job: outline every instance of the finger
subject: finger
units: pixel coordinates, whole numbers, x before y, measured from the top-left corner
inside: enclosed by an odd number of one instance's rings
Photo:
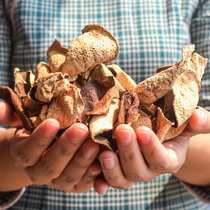
[[[9,126],[19,126],[21,125],[21,121],[17,114],[16,114],[8,103],[4,102],[0,102],[0,125]]]
[[[94,180],[94,184],[93,187],[94,185],[94,190],[100,195],[104,195],[106,193],[110,186],[108,183],[104,178],[104,176],[100,176],[98,177]]]
[[[198,133],[200,133],[205,134],[210,133],[210,112],[209,112],[206,110],[200,107],[200,108],[195,110],[195,111],[190,118],[189,122],[192,129],[194,131]]]
[[[101,169],[100,165],[96,160],[89,168],[85,174],[79,182],[79,183],[74,186],[74,191],[78,193],[81,193],[85,192],[93,187],[94,180],[101,174]]]
[[[62,134],[58,140],[53,143],[53,144],[42,157],[37,163],[36,165],[27,168],[27,171],[34,183],[41,184],[47,183],[53,179],[59,176],[66,166],[70,160],[71,160],[75,153],[87,137],[88,133],[88,128],[83,124],[75,124],[70,127]]]
[[[138,142],[136,138],[136,135],[134,131],[130,126],[126,125],[121,125],[117,127],[116,132],[116,136],[119,155],[120,159],[120,163],[122,167],[124,173],[127,179],[128,179],[135,182],[138,181],[146,181],[147,179],[147,175],[148,169],[143,156],[141,152],[140,151]]]
[[[139,127],[136,132],[139,143],[145,159],[150,169],[156,172],[161,173],[173,173],[177,171],[184,162],[185,158],[186,151],[189,140],[190,139],[185,136],[180,136],[170,141],[166,141],[161,144],[159,140],[152,130],[146,127]]]
[[[53,182],[54,184],[63,188],[67,188],[66,189],[68,192],[70,190],[68,188],[77,184],[81,179],[95,159],[99,151],[99,145],[91,140],[86,140],[74,156],[73,158],[68,164],[60,176],[53,180]]]
[[[48,119],[42,123],[35,129],[33,133],[31,133],[23,129],[17,131],[15,136],[11,144],[11,155],[16,165],[21,168],[26,168],[26,167],[34,165],[40,158],[49,146],[55,137],[59,129],[59,124],[56,120],[52,119]]]
[[[127,189],[132,186],[133,182],[127,179],[124,174],[119,163],[117,155],[111,151],[107,150],[104,150],[100,155],[100,160],[101,166],[105,180],[109,183],[109,185],[113,187],[113,188],[122,189]]]

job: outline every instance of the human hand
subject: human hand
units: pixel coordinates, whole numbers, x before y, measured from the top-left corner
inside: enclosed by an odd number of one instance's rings
[[[0,104],[0,125],[9,126],[11,126],[16,127],[21,125],[22,124],[20,118],[18,116],[13,110],[9,104],[3,101],[1,101]]]
[[[206,134],[210,133],[210,112],[201,107],[198,107],[192,115],[189,120],[189,124],[187,128],[186,130],[185,128],[185,133],[189,135],[189,136],[193,136],[199,134]]]
[[[100,158],[101,165],[104,177],[104,179],[97,179],[95,182],[94,187],[97,191],[101,190],[104,194],[108,188],[108,184],[114,188],[121,189],[126,189],[132,186],[133,182],[145,182],[149,181],[158,176],[164,173],[173,173],[177,172],[185,161],[186,152],[190,137],[189,135],[183,132],[182,134],[175,138],[171,140],[166,141],[161,144],[159,140],[152,130],[146,127],[139,127],[135,133],[131,127],[127,125],[119,125],[116,130],[117,144],[119,153],[119,157],[114,153],[110,151],[105,151],[101,153]]]
[[[92,188],[94,179],[101,173],[101,169],[99,163],[95,161],[99,148],[98,144],[90,140],[85,140],[88,135],[88,128],[83,124],[74,124],[69,128],[51,145],[59,129],[59,125],[57,121],[52,119],[48,119],[42,123],[31,133],[23,129],[18,129],[11,143],[11,155],[16,166],[26,171],[32,182],[40,185],[45,184],[64,191],[79,193],[84,192]]]

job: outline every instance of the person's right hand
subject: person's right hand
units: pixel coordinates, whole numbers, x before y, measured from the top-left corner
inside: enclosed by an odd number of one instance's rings
[[[52,144],[59,129],[59,123],[53,119],[49,119],[40,124],[32,133],[21,128],[21,122],[18,116],[13,111],[9,105],[5,102],[0,102],[0,123],[1,125],[17,127],[14,137],[10,145],[10,153],[15,165],[26,172],[32,181],[32,182],[40,185],[45,184],[64,191],[80,193],[84,192],[92,188],[94,180],[101,172],[100,164],[95,160],[99,150],[99,145],[91,140],[86,140],[88,135],[88,128],[83,124],[74,124],[69,128]]]
[[[21,121],[17,114],[14,112],[9,104],[3,101],[1,101],[0,104],[0,125],[7,126],[18,127],[22,125]]]
[[[17,131],[11,144],[11,154],[16,166],[25,170],[32,182],[41,185],[45,184],[61,190],[69,192],[82,193],[92,188],[94,180],[101,172],[99,163],[95,161],[97,155],[99,151],[99,145],[91,140],[86,140],[88,133],[88,128],[83,124],[78,123],[71,126],[51,145],[59,129],[59,125],[57,121],[53,119],[48,119],[41,123],[32,133],[28,132],[24,129],[17,130]]]

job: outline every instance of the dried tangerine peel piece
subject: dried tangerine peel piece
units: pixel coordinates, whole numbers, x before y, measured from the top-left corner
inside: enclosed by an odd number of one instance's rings
[[[92,111],[95,104],[106,94],[107,90],[105,87],[96,81],[91,81],[89,82],[81,88],[81,92],[80,92],[82,96],[83,100],[85,104],[84,113],[86,113]]]
[[[99,83],[103,83],[107,88],[110,88],[112,86],[116,86],[122,93],[124,90],[120,83],[116,80],[114,76],[107,67],[103,64],[100,64],[96,66],[91,77],[91,81],[94,81],[95,80],[99,82]],[[106,83],[104,82],[107,81]],[[107,86],[106,84],[107,82]]]
[[[129,122],[128,124],[132,127],[135,132],[137,128],[141,126],[145,126],[151,129],[152,129],[152,122],[151,118],[142,111],[140,109],[139,114],[135,121]]]
[[[16,93],[10,88],[5,86],[0,86],[0,98],[4,100],[10,105],[20,118],[25,129],[29,131],[33,131],[34,130],[34,126],[31,120],[30,120],[28,112],[25,110],[20,99]]]
[[[187,71],[183,73],[178,77],[176,82],[173,87],[168,96],[166,94],[165,101],[166,105],[168,103],[172,103],[172,106],[175,117],[174,121],[175,123],[175,127],[179,127],[180,126],[187,120],[188,120],[196,108],[199,98],[199,94],[198,94],[200,87],[200,83],[196,75],[193,71]],[[173,101],[171,102],[171,98],[173,98]]]
[[[176,80],[179,75],[183,70],[176,65],[173,66],[165,70],[160,72],[149,78],[148,78],[140,83],[136,86],[135,91],[138,95],[142,105],[149,105],[153,103],[160,98],[161,98],[167,93],[171,90]]]
[[[52,45],[48,48],[47,54],[50,70],[51,68],[51,72],[58,72],[60,71],[60,67],[65,61],[68,50],[68,49],[61,45],[59,41],[56,38]]]
[[[174,123],[167,119],[164,115],[162,111],[163,110],[158,107],[157,110],[157,117],[156,124],[157,122],[156,126],[157,132],[156,130],[156,135],[159,139],[161,143],[162,142],[165,140],[165,136],[168,132],[170,128],[174,125]]]
[[[67,53],[65,62],[60,67],[62,73],[67,73],[70,75],[71,81],[74,81],[79,75],[83,74],[87,71],[89,71],[99,64],[104,63],[108,63],[114,60],[117,56],[119,52],[119,47],[117,42],[113,35],[104,28],[98,25],[93,24],[91,25],[87,25],[82,31],[83,34],[74,39],[70,45]]]
[[[126,114],[126,118],[125,123],[129,125],[136,131],[136,129],[140,126],[146,126],[152,129],[152,122],[150,118],[144,111],[140,109],[140,102],[139,98],[136,93],[131,90],[129,90],[127,91],[131,94],[132,102],[132,103],[128,109],[127,108]]]
[[[123,124],[126,123],[126,114],[129,109],[132,105],[133,100],[133,96],[131,90],[126,91],[123,95],[122,94],[121,101],[119,111],[117,125]]]
[[[138,110],[139,100],[137,96],[131,89],[127,89],[127,91],[122,94],[120,101],[120,105],[118,114],[117,121],[114,126],[112,134],[112,138],[114,139],[116,138],[116,134],[115,131],[118,125],[124,124],[128,123],[127,124],[131,125],[133,121],[135,121],[138,117],[139,115]]]
[[[113,65],[108,65],[107,67],[112,73],[118,82],[120,83],[124,90],[128,89],[126,88],[133,90],[136,86],[136,84],[134,80],[119,67],[118,65],[112,64]]]
[[[48,64],[44,62],[40,62],[37,66],[35,72],[35,82],[41,77],[45,76],[51,73],[52,73]]]
[[[62,74],[61,72],[57,72],[55,73],[51,73],[41,77],[37,80],[37,89],[35,95],[35,97],[38,101],[46,103],[50,103],[53,97],[58,95],[67,89],[68,89],[69,85],[70,85],[69,80],[69,76],[66,74]],[[63,80],[62,81],[62,82],[59,81]],[[58,88],[55,88],[56,87]]]
[[[112,150],[112,147],[111,149],[109,138],[107,138],[106,134],[109,133],[109,137],[112,135],[110,135],[113,129],[114,123],[116,122],[120,103],[119,99],[113,99],[111,104],[110,105],[109,111],[107,114],[99,115],[94,115],[91,119],[89,125],[90,135],[92,140],[98,143],[103,145],[109,149],[110,150]]]
[[[60,125],[60,129],[64,129],[73,124],[80,121],[81,115],[83,113],[84,107],[84,103],[82,97],[80,93],[80,89],[79,89],[73,85],[70,85],[68,89],[60,95],[57,97],[52,99],[51,103],[48,105],[43,106],[43,107],[37,121],[36,125],[41,122],[45,120],[45,119],[52,118],[56,119],[59,123]]]
[[[106,92],[106,93],[102,99],[95,104],[92,111],[85,113],[85,115],[100,115],[107,114],[109,111],[110,106],[113,100],[115,99],[119,99],[120,96],[119,91],[115,86],[111,88]]]
[[[195,45],[191,44],[189,45],[187,45],[183,47],[182,52],[182,59],[179,63],[180,66],[182,66],[182,68],[186,68],[184,69],[189,70],[190,68],[190,63],[192,55],[195,50]]]
[[[14,71],[14,81],[15,79],[14,89],[15,93],[21,98],[26,97],[28,92],[29,92],[30,88],[33,86],[34,82],[34,76],[32,72],[30,71],[22,72],[21,73],[19,68],[15,68]]]
[[[34,89],[32,88],[27,95],[27,97],[24,97],[22,100],[22,102],[25,108],[29,111],[33,112],[41,110],[41,109],[43,105],[44,104],[38,101],[34,98],[33,99],[33,95],[32,93]]]
[[[129,124],[133,123],[134,122],[138,119],[140,113],[138,112],[140,111],[139,108],[140,102],[138,97],[136,93],[132,93],[134,92],[131,90],[130,90],[132,97],[132,104],[128,109],[126,113],[126,123]]]
[[[198,53],[194,52],[195,50],[195,45],[191,44],[192,45],[187,45],[183,48],[182,53],[182,57],[183,57],[181,61],[179,62],[179,66],[186,70],[190,70],[195,72],[198,79],[200,81],[204,73],[204,70],[206,66],[207,62],[208,59],[204,58],[200,55]]]
[[[200,81],[204,73],[204,70],[206,66],[207,62],[208,59],[204,58],[200,55],[195,52],[196,53],[193,53],[190,65],[190,70],[194,71],[195,72],[198,79]]]
[[[165,135],[164,137],[164,141],[174,138],[183,132],[187,125],[188,125],[188,121],[190,120],[185,121],[181,126],[180,126],[176,128],[172,126]]]
[[[156,73],[158,73],[172,67],[174,65],[166,65],[168,66],[163,66],[156,69]]]

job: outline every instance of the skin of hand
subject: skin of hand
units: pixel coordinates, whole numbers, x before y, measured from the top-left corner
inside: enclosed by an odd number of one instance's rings
[[[160,175],[166,173],[172,173],[180,179],[193,184],[204,185],[210,184],[210,170],[206,170],[206,165],[210,165],[210,143],[209,139],[210,127],[210,113],[203,109],[198,109],[193,114],[189,120],[189,124],[183,133],[171,140],[165,141],[161,144],[157,137],[153,132],[153,131],[146,127],[139,127],[135,134],[132,128],[127,125],[121,125],[117,127],[116,132],[117,141],[119,156],[111,151],[103,151],[100,156],[100,161],[104,177],[105,178],[96,179],[94,186],[95,190],[101,192],[101,194],[105,193],[109,186],[119,189],[126,189],[132,186],[133,182],[147,182]],[[198,178],[201,173],[203,173],[202,178]],[[202,140],[202,138],[207,140]]]
[[[0,165],[0,167],[4,169],[4,173],[0,173],[0,177],[3,181],[0,187],[0,191],[7,191],[19,189],[33,183],[40,184],[38,185],[46,184],[58,189],[69,192],[82,193],[92,188],[94,180],[101,172],[100,164],[95,160],[99,150],[99,145],[90,140],[86,140],[88,133],[88,128],[83,124],[78,123],[70,127],[51,145],[59,129],[59,125],[57,121],[53,119],[47,119],[36,128],[32,134],[24,129],[17,129],[14,136],[14,128],[11,132],[9,129],[1,130],[3,138],[0,139],[0,151],[5,151],[0,157],[6,161]],[[19,125],[18,117],[14,114],[9,106],[5,102],[0,102],[0,116],[5,116],[0,118],[0,123],[6,125]],[[6,136],[10,136],[7,139]]]

